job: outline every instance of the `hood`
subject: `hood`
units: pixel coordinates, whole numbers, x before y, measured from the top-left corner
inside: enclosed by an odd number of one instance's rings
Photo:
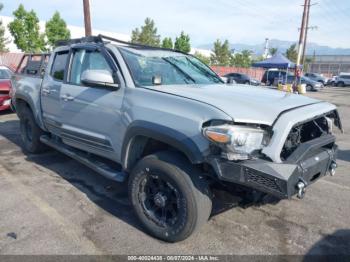
[[[202,102],[214,106],[233,118],[234,122],[251,123],[272,125],[277,117],[283,112],[295,108],[321,102],[318,100],[312,99],[302,95],[298,95],[269,89],[260,87],[255,87],[251,86],[216,84],[218,85],[167,85],[146,87],[146,88],[157,91],[175,95]]]

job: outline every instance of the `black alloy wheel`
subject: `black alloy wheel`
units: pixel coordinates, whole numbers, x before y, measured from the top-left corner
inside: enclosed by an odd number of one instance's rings
[[[150,219],[156,224],[161,227],[170,227],[175,225],[178,220],[179,212],[181,203],[181,199],[179,190],[171,182],[166,180],[163,175],[152,174],[148,174],[143,180],[140,185],[138,196],[139,201],[146,216]]]

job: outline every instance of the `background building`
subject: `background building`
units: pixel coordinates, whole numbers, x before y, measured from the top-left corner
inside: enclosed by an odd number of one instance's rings
[[[345,72],[350,73],[350,55],[319,55],[315,56],[309,56],[309,58],[313,61],[309,66],[308,70],[309,72],[320,73],[329,76],[339,75],[340,72]]]

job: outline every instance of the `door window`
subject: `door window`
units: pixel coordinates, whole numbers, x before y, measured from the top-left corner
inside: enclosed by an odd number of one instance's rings
[[[67,64],[68,52],[63,52],[65,53],[57,53],[54,59],[54,60],[51,71],[51,76],[55,79],[59,81],[63,81],[65,69]]]
[[[81,83],[81,79],[82,73],[86,70],[100,70],[109,71],[112,75],[112,70],[105,58],[100,52],[81,49],[75,52],[73,57],[69,82],[73,84],[80,85]]]

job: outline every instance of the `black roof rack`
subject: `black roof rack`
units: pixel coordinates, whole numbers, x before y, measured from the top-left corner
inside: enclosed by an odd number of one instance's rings
[[[150,46],[136,43],[132,43],[127,41],[120,40],[112,37],[100,34],[96,36],[91,36],[73,39],[67,40],[61,40],[57,41],[55,45],[56,47],[60,46],[64,46],[81,43],[101,43],[103,44],[107,41],[103,41],[105,40],[118,43],[123,44],[134,47],[144,48],[147,49],[162,50],[176,52],[185,54],[187,54],[178,50],[177,50],[166,48]]]
[[[104,41],[98,36],[87,36],[89,37],[75,38],[76,39],[62,40],[56,41],[55,46],[57,47],[62,46],[73,45],[71,44],[86,43],[91,42],[96,43],[100,43]]]

